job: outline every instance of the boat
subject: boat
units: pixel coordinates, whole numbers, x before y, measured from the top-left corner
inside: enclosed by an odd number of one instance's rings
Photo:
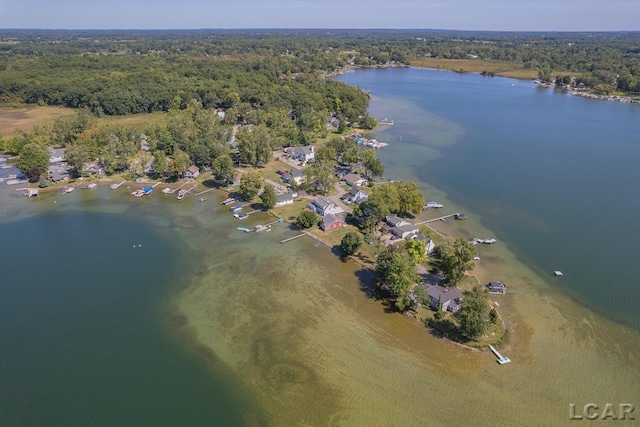
[[[37,197],[39,192],[38,189],[32,188],[28,188],[23,191],[23,196],[26,197]]]
[[[164,194],[167,194],[172,193],[172,189],[169,187],[167,187],[162,190],[163,195]]]
[[[243,206],[241,205],[237,205],[230,208],[231,212],[235,213],[238,212],[243,209]]]
[[[554,274],[557,276],[563,276],[563,273],[560,271],[554,271]]]
[[[487,238],[482,241],[482,243],[487,244],[492,244],[496,242],[496,239],[492,238]]]
[[[178,200],[182,200],[187,193],[187,192],[188,191],[180,189],[182,190],[179,190],[177,198]]]
[[[227,205],[232,203],[236,201],[236,199],[232,197],[230,197],[221,202],[222,205]]]
[[[96,187],[97,187],[97,183],[90,183],[87,187],[88,189],[92,189]]]
[[[242,227],[238,227],[237,230],[245,232],[251,232],[251,230],[247,228]]]
[[[75,188],[74,186],[66,186],[64,187],[63,188],[63,193],[68,193],[72,192]]]
[[[238,219],[238,220],[242,220],[248,218],[249,216],[249,215],[245,213],[246,214],[234,214],[234,217]]]
[[[137,189],[130,194],[135,197],[140,197],[144,195],[145,194],[143,190],[141,189]]]
[[[207,199],[203,198],[198,199],[201,201],[199,202],[202,202],[207,201],[205,200]]]
[[[456,213],[454,216],[455,219],[459,220],[463,220],[467,218],[466,214],[462,213]]]
[[[425,208],[443,208],[444,206],[434,200],[427,201]]]
[[[267,226],[259,224],[260,225],[256,225],[253,230],[255,232],[267,231],[270,229]]]
[[[143,191],[144,195],[147,195],[151,193],[153,189],[153,186],[149,186],[145,187]]]

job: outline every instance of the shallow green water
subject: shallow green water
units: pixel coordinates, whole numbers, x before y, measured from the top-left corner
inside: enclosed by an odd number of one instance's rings
[[[637,244],[640,224],[634,219],[640,215],[640,199],[637,194],[640,183],[640,106],[587,99],[535,87],[532,82],[422,69],[394,68],[349,72],[338,79],[372,92],[371,112],[376,116],[394,118],[396,126],[378,132],[378,138],[392,143],[379,154],[387,168],[387,174],[411,177],[445,192],[448,199],[480,216],[483,223],[543,277],[589,307],[640,329],[640,313],[635,302],[640,298],[640,248]],[[563,279],[552,277],[553,270],[563,270]]]

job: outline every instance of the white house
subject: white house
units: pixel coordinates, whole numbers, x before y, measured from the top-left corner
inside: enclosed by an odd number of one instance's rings
[[[300,147],[294,147],[291,151],[291,158],[299,161],[303,163],[308,162],[315,159],[315,148],[312,144],[308,146]]]
[[[425,243],[425,254],[428,255],[434,252],[435,246],[434,242],[430,239],[426,237],[419,234],[413,234],[408,236],[409,239],[413,239],[421,241]]]
[[[430,298],[430,305],[432,309],[437,310],[440,303],[443,311],[457,312],[462,306],[463,295],[456,287],[444,287],[436,285],[430,285],[424,284],[425,287]]]
[[[336,206],[332,200],[324,198],[317,198],[308,204],[308,207],[318,213],[319,215],[324,216],[328,214],[334,215],[343,212],[342,208]]]
[[[367,179],[358,174],[350,174],[352,173],[345,175],[343,179],[348,185],[360,187],[361,186],[366,186],[368,183]]]
[[[277,196],[277,201],[275,205],[277,207],[293,204],[294,200],[294,198],[296,194],[291,192],[287,193],[281,194]]]
[[[349,192],[345,193],[341,198],[346,202],[359,204],[364,202],[368,200],[369,194],[357,186],[353,186]]]
[[[291,177],[291,181],[292,181],[297,185],[301,185],[305,180],[305,171],[303,170],[292,170],[290,173]]]
[[[392,215],[387,218],[387,224],[390,232],[395,236],[402,239],[406,239],[413,235],[417,235],[420,228],[411,222],[397,216]]]
[[[198,177],[200,173],[198,166],[192,165],[183,173],[184,178],[194,179]]]

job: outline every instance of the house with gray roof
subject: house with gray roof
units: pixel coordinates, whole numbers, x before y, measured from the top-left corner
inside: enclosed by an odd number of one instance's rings
[[[275,206],[276,207],[278,207],[293,204],[296,193],[289,192],[287,193],[281,194],[277,196],[277,200]]]
[[[356,186],[353,186],[349,191],[342,196],[342,199],[346,202],[359,204],[364,202],[368,200],[369,193]]]
[[[410,238],[411,235],[417,235],[419,231],[419,227],[407,220],[403,218],[399,217],[395,215],[390,215],[387,219],[387,227],[388,231],[398,238],[405,239]]]
[[[455,287],[445,287],[437,285],[423,284],[430,298],[430,307],[437,311],[440,303],[442,306],[442,310],[454,313],[461,309],[463,296],[460,290]]]
[[[363,175],[350,173],[343,177],[343,179],[348,185],[353,186],[366,186],[368,183],[367,179],[362,176]]]
[[[413,241],[413,239],[421,241],[425,244],[425,255],[429,255],[430,254],[434,251],[435,247],[435,245],[433,241],[425,236],[418,234],[412,234],[408,236],[407,235],[407,240],[412,239]]]
[[[48,149],[49,155],[49,163],[60,163],[65,161],[65,155],[66,148],[50,148]]]
[[[307,146],[299,147],[294,147],[291,151],[291,158],[299,161],[303,163],[308,162],[315,159],[315,146],[311,145]]]
[[[308,208],[318,213],[319,215],[324,216],[328,214],[334,215],[343,212],[342,208],[336,206],[332,200],[325,198],[320,197],[315,199],[308,204]]]
[[[494,282],[491,282],[486,285],[488,289],[490,294],[497,294],[502,295],[506,294],[506,287],[502,282],[498,281]]]

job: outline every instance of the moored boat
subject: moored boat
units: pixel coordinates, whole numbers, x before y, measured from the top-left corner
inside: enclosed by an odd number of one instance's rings
[[[143,190],[141,189],[137,189],[130,194],[135,197],[140,197],[144,195],[145,194]]]
[[[72,192],[75,188],[74,186],[66,186],[64,187],[63,188],[63,193],[68,193]]]
[[[187,193],[187,192],[188,191],[180,189],[182,190],[179,190],[177,198],[178,200],[182,200]]]
[[[144,188],[143,193],[146,195],[150,194],[152,192],[153,188],[153,186],[148,186]]]
[[[232,203],[236,201],[236,199],[232,197],[230,197],[221,202],[222,205],[227,205]]]
[[[239,205],[235,205],[237,206],[234,206],[230,208],[231,212],[235,213],[238,212],[243,209],[243,206]]]
[[[90,183],[87,187],[88,189],[92,189],[96,187],[97,185],[97,183]]]

